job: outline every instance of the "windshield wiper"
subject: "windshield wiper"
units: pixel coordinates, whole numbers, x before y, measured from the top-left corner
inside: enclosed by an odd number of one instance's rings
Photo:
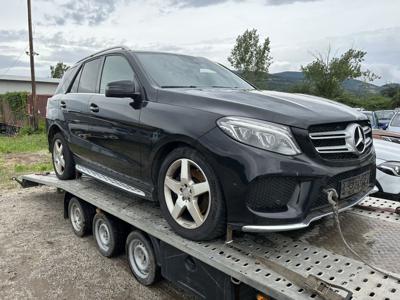
[[[163,85],[165,86],[161,86],[161,88],[197,88],[197,86],[193,85],[184,86],[172,85]]]
[[[224,86],[214,85],[210,87],[215,88],[227,88],[234,89],[238,89],[239,87]]]

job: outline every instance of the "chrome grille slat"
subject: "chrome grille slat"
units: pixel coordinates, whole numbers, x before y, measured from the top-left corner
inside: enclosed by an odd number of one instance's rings
[[[315,140],[320,139],[336,139],[349,137],[348,133],[344,131],[331,131],[329,132],[324,132],[312,133],[309,135],[311,139]]]
[[[345,126],[347,127],[342,127],[335,131],[326,131],[310,132],[309,136],[317,152],[323,156],[326,155],[339,154],[343,153],[344,154],[352,155],[353,154],[358,156],[363,154],[371,147],[372,143],[372,130],[370,126],[361,125],[357,123],[350,123]],[[356,128],[364,134],[364,149],[362,150],[359,149],[359,144],[354,142],[355,136],[359,137],[361,135],[355,132]],[[320,125],[322,130],[324,125]],[[358,142],[360,140],[357,138]]]

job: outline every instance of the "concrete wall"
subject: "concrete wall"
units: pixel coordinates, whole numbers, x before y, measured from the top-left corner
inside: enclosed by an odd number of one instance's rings
[[[29,81],[21,81],[1,80],[0,78],[0,94],[3,94],[9,92],[16,92],[25,91],[29,93],[31,92],[31,82]],[[41,82],[37,82],[36,84],[37,94],[49,95],[53,95],[58,85],[58,83]]]

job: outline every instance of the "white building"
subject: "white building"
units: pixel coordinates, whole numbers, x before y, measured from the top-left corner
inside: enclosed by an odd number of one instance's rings
[[[31,77],[8,75],[0,75],[0,95],[9,92],[18,92],[25,91],[31,93]],[[53,95],[56,89],[60,79],[56,78],[36,78],[36,93],[39,95]]]

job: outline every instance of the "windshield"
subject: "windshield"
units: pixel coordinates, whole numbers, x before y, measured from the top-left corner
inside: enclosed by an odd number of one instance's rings
[[[379,119],[382,120],[389,120],[393,117],[394,113],[394,111],[376,111],[376,113]]]
[[[149,53],[143,52],[141,53],[135,53],[144,69],[147,74],[154,80],[156,84],[163,88],[189,88],[204,87],[227,88],[254,89],[251,85],[246,82],[229,70],[204,58],[162,53]]]
[[[395,117],[392,120],[390,125],[394,127],[400,127],[400,113],[397,113]]]

